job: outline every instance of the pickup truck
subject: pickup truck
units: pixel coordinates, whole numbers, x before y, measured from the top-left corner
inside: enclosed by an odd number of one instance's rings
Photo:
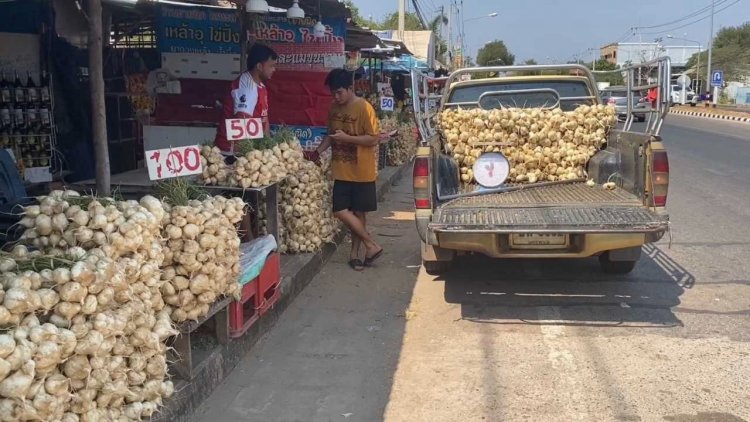
[[[666,150],[658,134],[669,105],[669,58],[643,64],[658,77],[656,83],[636,86],[636,67],[625,69],[629,79],[627,88],[630,93],[659,87],[659,100],[643,134],[630,131],[633,115],[629,113],[622,128],[611,130],[604,146],[586,163],[587,177],[598,184],[594,187],[584,181],[549,182],[519,185],[508,183],[495,190],[461,185],[458,165],[453,156],[445,154],[445,140],[433,126],[435,115],[449,107],[504,107],[492,102],[480,101],[485,93],[512,92],[513,104],[524,104],[525,93],[532,98],[540,92],[554,90],[557,94],[559,107],[565,112],[581,105],[599,105],[601,101],[594,76],[587,68],[579,65],[511,66],[459,69],[449,77],[438,109],[431,113],[427,105],[430,95],[420,91],[425,77],[414,71],[413,76],[414,109],[422,140],[413,165],[413,186],[416,224],[421,241],[422,263],[427,273],[434,274],[447,270],[458,255],[481,254],[494,258],[580,258],[597,257],[604,272],[625,274],[632,271],[640,257],[642,245],[660,240],[669,229],[669,219],[665,209],[669,182],[669,165]],[[612,182],[611,190],[600,186]]]

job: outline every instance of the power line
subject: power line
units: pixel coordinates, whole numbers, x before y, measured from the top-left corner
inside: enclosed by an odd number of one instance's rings
[[[710,18],[711,14],[709,15],[679,26],[662,31],[642,33],[645,35],[657,35],[674,31],[694,24]],[[736,0],[731,3],[715,11],[714,14],[718,13],[740,2],[742,0]],[[726,1],[728,0],[723,0]]]
[[[675,24],[680,22],[697,16],[706,12],[710,11],[711,6],[709,5],[680,18],[672,21],[656,25],[649,26],[645,26],[637,27],[639,29],[650,29],[657,28],[670,25]],[[729,0],[719,0],[716,4],[717,6]]]

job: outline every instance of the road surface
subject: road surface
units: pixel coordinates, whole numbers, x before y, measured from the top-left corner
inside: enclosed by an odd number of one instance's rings
[[[668,205],[673,225],[673,243],[666,239],[647,249],[635,271],[627,276],[603,276],[595,259],[568,261],[491,260],[473,257],[459,261],[457,270],[435,279],[419,269],[418,240],[414,227],[408,179],[403,179],[373,218],[373,229],[388,251],[380,265],[359,275],[346,267],[346,245],[290,307],[274,328],[249,354],[197,413],[194,421],[526,421],[750,421],[750,145],[750,125],[671,116],[662,131],[670,154],[671,180]]]

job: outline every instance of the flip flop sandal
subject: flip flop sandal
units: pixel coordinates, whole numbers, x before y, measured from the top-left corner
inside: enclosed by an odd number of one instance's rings
[[[365,266],[365,264],[359,259],[351,259],[348,263],[349,266],[354,270],[360,272],[364,270]]]
[[[371,257],[366,257],[364,262],[364,266],[371,266],[383,253],[385,248],[381,248],[378,252]]]

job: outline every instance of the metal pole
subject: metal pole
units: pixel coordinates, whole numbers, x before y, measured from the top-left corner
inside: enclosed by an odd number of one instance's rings
[[[715,0],[711,0],[711,11],[710,28],[710,32],[708,42],[708,50],[707,73],[707,90],[708,92],[712,82],[711,76],[712,70],[711,71],[712,64],[712,50],[714,31],[714,20]],[[716,104],[716,99],[714,94],[713,103]]]
[[[399,0],[398,7],[399,18],[398,25],[399,37],[401,41],[404,41],[405,21],[405,8],[406,0]]]
[[[449,69],[453,69],[453,49],[452,40],[453,10],[453,3],[452,0],[449,6],[448,21],[448,58],[449,64],[448,62]]]
[[[697,98],[700,98],[701,87],[699,79],[700,71],[700,66],[701,46],[698,42],[699,52],[697,59],[696,80],[697,93],[694,93],[700,96]]]

